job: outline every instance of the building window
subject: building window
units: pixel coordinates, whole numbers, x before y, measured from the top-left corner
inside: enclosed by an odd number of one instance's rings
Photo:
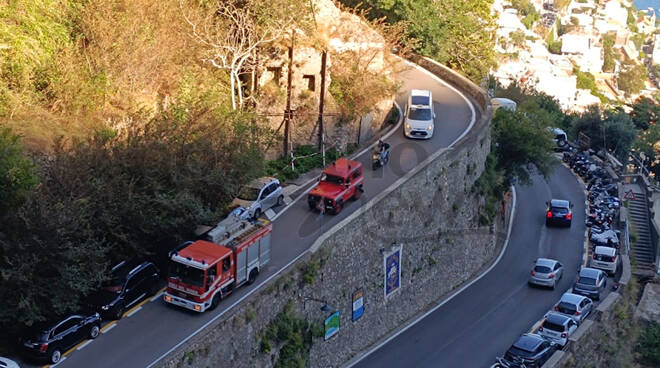
[[[307,85],[307,89],[311,91],[315,91],[315,76],[313,75],[304,75],[303,78],[306,81]]]

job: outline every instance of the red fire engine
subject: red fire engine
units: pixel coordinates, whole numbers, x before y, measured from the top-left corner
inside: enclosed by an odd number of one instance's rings
[[[228,295],[237,287],[245,283],[250,284],[254,282],[259,272],[270,261],[270,240],[273,226],[268,220],[260,219],[253,223],[237,218],[229,218],[208,232],[204,239],[186,243],[182,248],[170,254],[170,270],[167,289],[163,296],[166,302],[199,312],[216,308],[221,299]]]

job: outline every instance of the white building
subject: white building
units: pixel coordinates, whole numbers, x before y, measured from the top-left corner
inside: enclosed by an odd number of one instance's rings
[[[603,11],[604,16],[605,20],[612,24],[617,25],[623,27],[627,25],[628,11],[619,1],[609,1],[605,3]]]
[[[652,57],[652,61],[654,65],[659,64],[660,64],[660,34],[656,34],[654,41],[654,45]]]

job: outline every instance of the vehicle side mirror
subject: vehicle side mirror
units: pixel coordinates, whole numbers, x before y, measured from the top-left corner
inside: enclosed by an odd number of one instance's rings
[[[549,202],[546,201],[545,204],[547,208],[549,206]]]
[[[574,206],[574,205],[572,202],[570,205],[570,208],[573,208]]]

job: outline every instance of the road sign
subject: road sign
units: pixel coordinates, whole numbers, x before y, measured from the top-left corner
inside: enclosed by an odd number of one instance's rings
[[[353,293],[353,308],[352,321],[356,321],[363,315],[364,311],[363,291],[361,287],[360,289]]]
[[[631,200],[635,200],[635,196],[632,189],[631,189],[627,191],[624,196],[624,199]]]

